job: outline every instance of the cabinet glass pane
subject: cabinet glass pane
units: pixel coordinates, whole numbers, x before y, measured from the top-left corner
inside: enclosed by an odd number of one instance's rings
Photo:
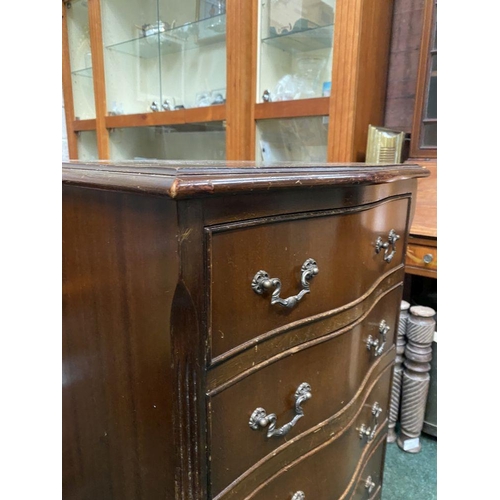
[[[160,65],[160,34],[169,27],[158,21],[158,4],[156,0],[101,0],[103,41],[104,49],[106,92],[108,114],[131,114],[152,111],[152,103],[156,102],[158,106],[161,98]]]
[[[224,160],[226,144],[225,137],[225,122],[208,122],[204,123],[170,126],[142,127],[132,128],[120,128],[110,131],[110,155],[112,160],[135,160],[154,159],[177,160]]]
[[[257,102],[262,102],[268,99],[272,101],[313,98],[328,95],[331,78],[333,51],[333,40],[336,0],[263,0],[260,7],[260,40],[258,86]]]
[[[427,61],[427,82],[424,97],[424,103],[422,113],[422,123],[420,133],[420,147],[424,149],[433,149],[437,148],[437,52],[436,39],[437,33],[436,10],[436,3],[433,8],[432,30],[430,48]]]
[[[226,94],[226,0],[187,0],[180,2],[176,0],[160,0],[159,5],[160,19],[173,27],[161,35],[160,43],[161,61],[162,109],[173,109],[177,106],[192,108],[225,103]]]
[[[436,121],[431,123],[424,123],[423,128],[423,132],[422,147],[433,148],[437,148],[437,125]]]
[[[83,131],[78,133],[77,139],[78,155],[78,160],[97,160],[98,158],[97,139],[95,131]]]
[[[94,96],[92,66],[87,0],[75,0],[68,4],[66,9],[67,19],[68,37],[74,106],[75,117],[82,119],[91,119],[96,117]]]
[[[437,75],[435,76],[431,76],[429,85],[428,96],[426,115],[426,118],[430,118],[433,119],[437,118]]]
[[[328,118],[323,116],[313,117],[263,120],[257,123],[256,144],[256,161],[261,162],[286,161],[311,162],[327,162],[327,142]]]

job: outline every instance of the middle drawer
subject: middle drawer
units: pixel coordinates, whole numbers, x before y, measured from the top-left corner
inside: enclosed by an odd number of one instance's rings
[[[213,494],[217,494],[257,462],[272,453],[286,442],[336,414],[353,399],[378,360],[386,364],[388,357],[383,355],[393,347],[397,313],[401,297],[401,287],[397,287],[382,298],[364,320],[350,330],[326,341],[312,345],[266,366],[209,398],[209,408],[211,444],[211,478]],[[267,414],[276,414],[276,429],[293,420],[297,413],[295,392],[302,383],[310,384],[312,397],[299,404],[305,415],[299,419],[286,435],[266,437],[268,427],[254,430],[249,426],[249,419],[256,408],[264,408]],[[384,348],[377,355],[374,348],[368,349],[367,342],[368,338],[378,339],[381,348],[380,325],[385,320],[387,328]]]

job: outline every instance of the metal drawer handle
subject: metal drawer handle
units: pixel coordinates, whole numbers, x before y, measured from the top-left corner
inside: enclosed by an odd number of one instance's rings
[[[371,412],[373,416],[373,428],[367,426],[363,424],[358,428],[359,434],[360,439],[367,436],[367,443],[371,442],[374,438],[378,427],[378,418],[381,414],[382,410],[378,402],[375,402],[372,407],[372,411]]]
[[[310,258],[304,262],[301,269],[302,273],[301,278],[302,289],[297,295],[284,299],[279,297],[281,290],[281,281],[277,278],[270,278],[268,273],[262,270],[258,271],[254,277],[251,285],[253,290],[258,294],[262,294],[266,291],[274,287],[275,289],[272,294],[271,300],[271,304],[275,304],[277,303],[288,308],[293,308],[302,298],[306,294],[310,293],[310,286],[309,282],[319,271],[316,261],[314,259]]]
[[[390,328],[387,324],[383,319],[379,325],[379,334],[381,337],[382,342],[378,339],[374,339],[371,334],[366,341],[368,351],[369,349],[370,351],[373,346],[375,350],[374,354],[376,357],[380,356],[383,352],[386,342],[387,338],[387,334],[390,330]]]
[[[368,491],[369,494],[371,494],[376,485],[377,484],[373,481],[371,476],[368,476],[365,483],[365,487]]]
[[[305,500],[305,496],[304,492],[300,491],[298,491],[292,496],[291,500]]]
[[[276,428],[276,422],[277,418],[274,412],[268,415],[264,409],[259,407],[253,411],[249,421],[249,425],[252,429],[257,430],[261,427],[263,428],[269,425],[267,433],[267,437],[277,436],[277,437],[286,435],[299,419],[304,416],[304,412],[301,406],[303,403],[312,397],[310,384],[305,383],[300,384],[295,393],[295,415],[290,422],[277,429]]]
[[[384,242],[381,237],[378,237],[375,244],[375,250],[377,254],[384,248],[384,261],[390,263],[396,252],[396,241],[401,237],[397,235],[394,229],[391,229],[388,236],[388,241]],[[392,250],[389,254],[389,247],[392,246]]]

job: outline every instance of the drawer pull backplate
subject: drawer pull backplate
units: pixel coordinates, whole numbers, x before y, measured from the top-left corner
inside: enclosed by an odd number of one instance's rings
[[[381,338],[381,343],[379,339],[374,339],[371,334],[365,342],[367,344],[367,348],[369,351],[373,347],[375,351],[375,358],[382,354],[386,344],[387,334],[390,330],[390,328],[387,324],[383,319],[379,325],[379,334]]]
[[[368,477],[365,482],[365,487],[368,491],[369,494],[371,494],[376,485],[377,484],[373,481],[371,476],[368,476]]]
[[[371,442],[374,438],[378,427],[378,418],[381,414],[382,410],[378,402],[375,402],[372,407],[371,411],[373,420],[373,428],[367,426],[363,424],[358,428],[359,434],[360,439],[367,436],[367,442]]]
[[[286,435],[299,419],[305,415],[301,405],[306,401],[312,397],[310,384],[302,383],[297,389],[295,393],[295,415],[291,421],[281,427],[276,429],[276,423],[277,419],[276,414],[272,413],[268,415],[264,409],[259,407],[253,411],[249,421],[249,426],[255,430],[268,426],[267,437],[277,436],[277,437]]]
[[[258,294],[262,294],[267,290],[274,288],[271,299],[271,304],[276,304],[276,303],[288,308],[293,308],[302,298],[306,294],[310,293],[310,284],[309,282],[319,271],[316,261],[310,258],[303,263],[301,270],[301,281],[302,289],[297,295],[289,297],[285,299],[279,297],[281,290],[281,282],[279,278],[270,278],[268,272],[261,270],[257,272],[252,281],[252,289]]]

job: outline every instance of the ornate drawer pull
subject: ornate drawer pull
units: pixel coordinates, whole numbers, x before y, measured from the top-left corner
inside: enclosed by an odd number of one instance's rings
[[[366,436],[367,438],[367,443],[371,442],[374,438],[378,427],[378,418],[382,410],[378,402],[375,402],[372,407],[372,411],[371,412],[373,416],[373,428],[369,427],[364,424],[362,424],[358,430],[360,439]]]
[[[268,272],[261,270],[257,272],[252,281],[252,288],[257,294],[261,294],[273,287],[275,288],[271,298],[271,304],[275,304],[277,303],[288,308],[293,308],[302,298],[306,294],[310,293],[310,287],[309,280],[318,274],[319,270],[316,261],[310,258],[304,262],[301,269],[302,273],[301,278],[302,289],[297,295],[284,299],[279,297],[281,290],[281,281],[277,278],[270,278]]]
[[[383,319],[379,325],[379,334],[382,340],[381,344],[379,339],[374,339],[370,334],[366,342],[368,351],[369,349],[370,351],[373,346],[375,350],[375,358],[382,354],[386,344],[387,334],[391,329]]]
[[[276,428],[276,422],[277,418],[274,413],[267,415],[266,411],[262,408],[255,409],[250,418],[249,425],[252,429],[257,430],[261,427],[263,428],[269,425],[267,433],[267,437],[277,436],[277,437],[286,435],[299,419],[304,416],[304,412],[301,406],[303,403],[312,397],[310,384],[302,383],[297,389],[295,395],[295,412],[296,414],[290,422],[277,429]]]
[[[396,242],[401,236],[397,235],[394,229],[391,229],[388,236],[388,240],[384,243],[381,237],[378,237],[375,244],[375,250],[377,254],[384,248],[384,261],[390,263],[396,252]],[[389,247],[392,246],[392,250],[389,254]]]
[[[368,491],[369,494],[371,494],[376,485],[377,484],[373,481],[371,476],[368,476],[365,483],[365,487]]]
[[[304,492],[300,491],[298,491],[292,496],[291,500],[305,500],[305,496]]]

